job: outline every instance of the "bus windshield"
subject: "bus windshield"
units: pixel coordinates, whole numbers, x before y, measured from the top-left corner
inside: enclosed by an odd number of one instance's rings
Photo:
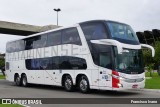
[[[115,70],[119,72],[123,72],[129,74],[139,74],[143,72],[144,72],[143,61],[142,50],[138,50],[124,49],[124,52],[122,54],[118,54],[117,49],[118,48],[114,47],[115,55],[114,59],[115,63]]]
[[[111,38],[112,38],[119,41],[124,43],[135,44],[139,44],[139,41],[136,34],[129,25],[119,23],[115,22],[107,22],[107,24],[109,28],[111,34]]]

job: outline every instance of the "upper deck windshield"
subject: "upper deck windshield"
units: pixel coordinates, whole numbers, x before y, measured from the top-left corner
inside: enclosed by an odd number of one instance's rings
[[[116,71],[125,73],[130,74],[139,74],[143,72],[144,72],[143,61],[142,50],[137,50],[125,49],[123,53],[122,54],[118,54],[117,49],[118,48],[114,47],[115,55],[114,54],[115,58],[114,56],[115,64],[115,69]]]
[[[123,43],[131,44],[135,44],[135,45],[139,44],[139,41],[136,34],[129,25],[119,23],[115,22],[108,21],[110,22],[106,22],[108,26],[109,30],[111,34],[111,38],[112,38],[119,41]]]

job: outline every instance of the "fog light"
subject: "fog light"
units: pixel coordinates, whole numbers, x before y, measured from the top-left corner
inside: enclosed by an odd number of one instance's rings
[[[122,87],[124,86],[120,83],[116,84],[120,87]]]

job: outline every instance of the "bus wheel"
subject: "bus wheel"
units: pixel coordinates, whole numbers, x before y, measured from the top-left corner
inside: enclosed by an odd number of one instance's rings
[[[79,81],[79,85],[78,83],[79,87],[79,90],[83,93],[88,93],[90,89],[89,86],[89,82],[87,77],[85,76],[81,76],[80,80]]]
[[[23,75],[22,78],[22,86],[26,87],[28,84],[26,75]]]
[[[15,78],[15,84],[18,86],[22,85],[21,84],[21,80],[19,76],[17,75]]]
[[[64,85],[66,91],[73,91],[73,87],[74,88],[72,79],[70,75],[66,75],[68,76],[65,76]]]

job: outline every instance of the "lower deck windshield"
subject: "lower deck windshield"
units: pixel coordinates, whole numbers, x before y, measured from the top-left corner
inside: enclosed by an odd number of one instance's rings
[[[142,50],[136,49],[138,50],[128,49],[124,49],[124,52],[122,54],[118,54],[117,47],[110,46],[106,45],[94,44],[90,43],[89,45],[91,52],[91,53],[94,63],[95,64],[101,67],[106,68],[112,70],[116,70],[114,71],[121,72],[127,74],[140,74],[144,72],[143,59]]]
[[[115,66],[115,70],[119,72],[122,72],[128,74],[139,74],[143,72],[144,72],[143,61],[142,50],[138,50],[124,49],[124,52],[122,54],[118,54],[117,49],[118,48],[114,47],[114,51],[115,55],[114,53],[115,57],[114,55]]]

